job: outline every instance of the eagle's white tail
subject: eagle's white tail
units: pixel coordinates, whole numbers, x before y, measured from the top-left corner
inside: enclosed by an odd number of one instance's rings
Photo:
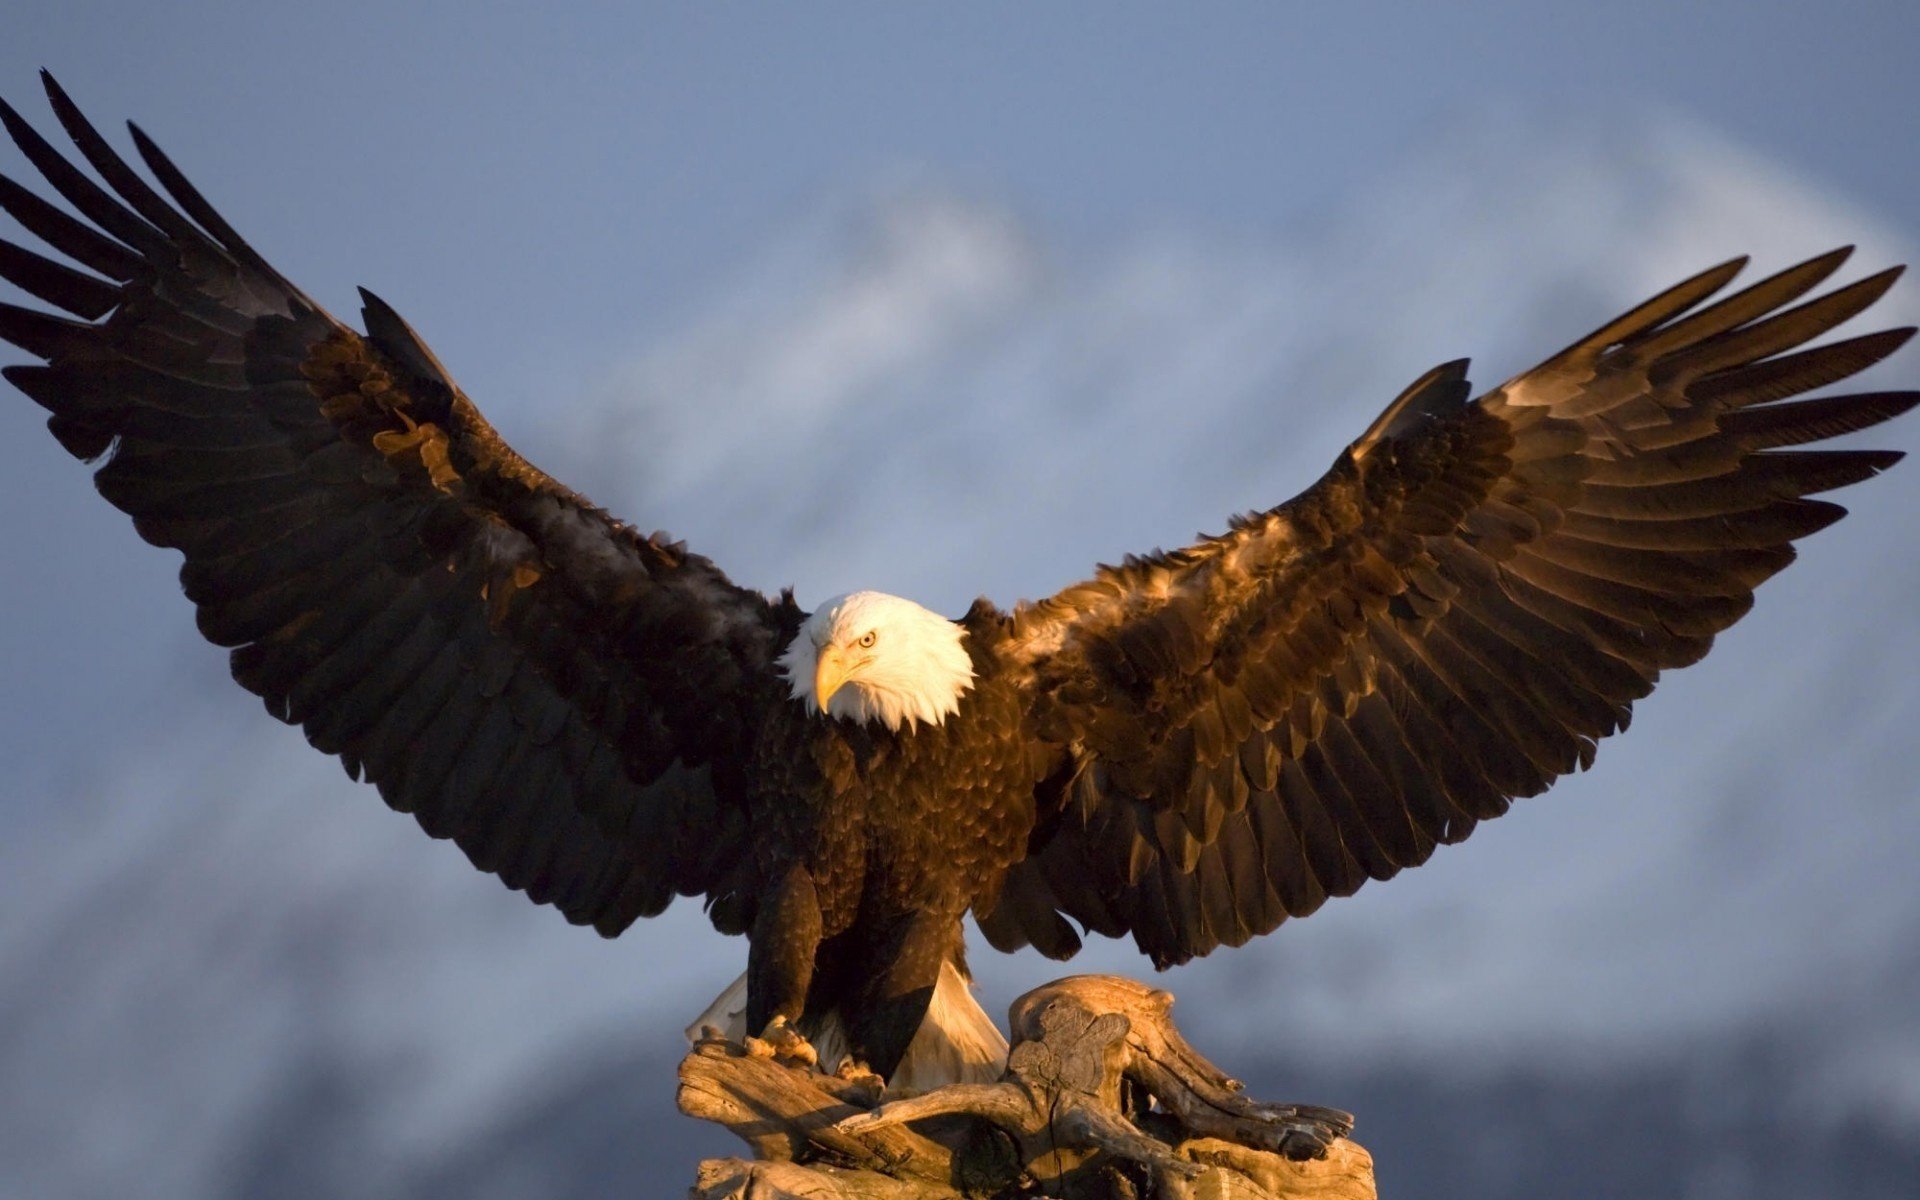
[[[952,1082],[993,1082],[1002,1075],[1008,1052],[1008,1042],[975,999],[969,983],[952,963],[945,963],[926,1016],[888,1085],[923,1091]],[[685,1030],[689,1042],[697,1040],[704,1026],[717,1026],[726,1037],[737,1041],[749,1034],[746,1026],[747,976],[743,973]],[[810,1036],[823,1070],[833,1071],[848,1053],[848,1041],[838,1013],[832,1011]]]

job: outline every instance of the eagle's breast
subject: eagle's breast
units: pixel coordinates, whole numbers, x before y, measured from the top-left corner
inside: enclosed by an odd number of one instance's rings
[[[956,919],[1022,855],[1035,820],[1033,785],[1023,741],[1019,690],[1005,679],[985,674],[943,723],[893,730],[831,718],[789,702],[764,729],[752,804],[755,851],[761,875],[770,881],[801,865],[813,877],[827,937],[844,930],[863,917],[879,919],[922,911],[950,911]]]

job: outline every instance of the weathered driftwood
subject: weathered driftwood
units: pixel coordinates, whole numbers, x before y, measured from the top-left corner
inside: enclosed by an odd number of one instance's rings
[[[1346,1138],[1353,1118],[1334,1109],[1257,1103],[1185,1041],[1169,1019],[1172,995],[1123,978],[1081,975],[1051,983],[1020,997],[1009,1012],[1013,1043],[1005,1075],[994,1084],[954,1084],[921,1095],[879,1095],[870,1079],[842,1079],[786,1064],[766,1051],[715,1038],[701,1041],[681,1064],[679,1105],[688,1115],[724,1124],[748,1143],[757,1161],[711,1160],[701,1164],[692,1195],[700,1200],[947,1200],[1043,1195],[1085,1200],[1132,1200],[1151,1196],[1259,1200],[1374,1200],[1371,1156]]]

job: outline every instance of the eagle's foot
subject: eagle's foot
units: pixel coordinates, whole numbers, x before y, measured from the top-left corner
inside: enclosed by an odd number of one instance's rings
[[[864,1107],[871,1108],[878,1104],[887,1090],[886,1081],[865,1063],[850,1055],[843,1058],[834,1071],[836,1078],[849,1086],[846,1095],[857,1102],[864,1101]]]
[[[818,1054],[810,1042],[795,1029],[784,1015],[776,1015],[768,1024],[759,1037],[746,1037],[744,1045],[750,1055],[770,1058],[784,1066],[795,1067],[811,1071],[818,1069]]]

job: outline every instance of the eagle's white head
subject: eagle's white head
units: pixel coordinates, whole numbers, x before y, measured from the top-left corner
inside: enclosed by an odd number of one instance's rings
[[[924,723],[937,725],[958,709],[960,698],[972,685],[974,674],[959,625],[906,599],[864,590],[830,600],[812,612],[778,662],[790,681],[791,697],[835,718],[884,724],[891,731]]]

